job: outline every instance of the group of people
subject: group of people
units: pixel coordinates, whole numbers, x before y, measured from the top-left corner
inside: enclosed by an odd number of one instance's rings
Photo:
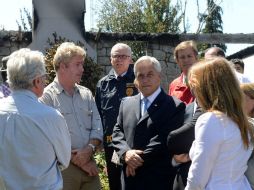
[[[225,54],[221,49],[214,47],[206,51],[204,60],[198,61],[198,51],[194,41],[183,41],[175,48],[174,57],[181,70],[182,74],[170,84],[168,94],[161,87],[161,64],[155,57],[147,56],[142,56],[133,65],[131,48],[127,44],[117,43],[111,48],[110,59],[112,68],[108,74],[98,81],[95,96],[86,87],[79,85],[84,70],[85,50],[71,42],[64,42],[57,49],[53,62],[56,78],[45,88],[46,72],[43,54],[29,49],[21,49],[13,53],[8,57],[7,68],[7,80],[12,92],[7,98],[0,99],[0,133],[1,137],[0,156],[0,189],[32,189],[97,190],[101,189],[97,166],[93,156],[95,152],[103,147],[105,154],[110,190],[151,190],[158,189],[162,190],[243,189],[251,189],[250,183],[254,181],[253,175],[254,163],[251,163],[253,130],[250,124],[254,115],[254,90],[253,83],[238,85],[247,80],[243,75],[234,70],[232,64],[225,59]],[[246,168],[248,160],[250,167]]]

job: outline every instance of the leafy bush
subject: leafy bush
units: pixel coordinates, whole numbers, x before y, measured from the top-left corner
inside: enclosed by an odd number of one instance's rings
[[[108,183],[108,179],[106,169],[106,165],[105,156],[104,152],[97,152],[94,157],[96,161],[97,165],[99,169],[99,174],[102,187],[103,190],[110,190],[109,187]]]

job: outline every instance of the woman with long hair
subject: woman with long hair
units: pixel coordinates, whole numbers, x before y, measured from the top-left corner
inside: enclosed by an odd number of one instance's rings
[[[198,103],[206,113],[200,116],[195,126],[195,139],[193,143],[189,154],[192,162],[188,175],[186,190],[229,190],[237,190],[242,189],[247,190],[251,189],[250,184],[244,174],[247,168],[247,162],[253,149],[250,140],[252,133],[247,117],[243,108],[243,95],[236,77],[227,60],[223,58],[216,58],[209,60],[205,60],[196,64],[190,69],[188,77],[191,90],[194,94]]]
[[[243,107],[245,111],[249,118],[249,121],[252,126],[253,131],[254,129],[254,83],[245,83],[240,85],[240,87],[243,92],[244,96],[244,102]],[[251,185],[252,189],[254,189],[254,154],[253,152],[249,160],[248,161],[248,167],[246,172],[245,173],[246,176],[248,180]]]

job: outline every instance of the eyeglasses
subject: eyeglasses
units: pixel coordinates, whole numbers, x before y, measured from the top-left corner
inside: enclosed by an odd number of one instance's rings
[[[125,55],[112,55],[111,57],[114,59],[125,59],[131,56]]]

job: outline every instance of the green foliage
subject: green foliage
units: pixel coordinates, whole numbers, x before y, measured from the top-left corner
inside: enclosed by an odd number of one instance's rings
[[[221,7],[216,4],[215,4],[214,0],[207,0],[207,7],[208,13],[206,14],[201,15],[200,19],[205,21],[205,26],[202,30],[202,33],[223,33],[223,24],[222,17],[223,11]],[[217,43],[219,44],[211,44],[203,43],[198,45],[198,47],[200,51],[204,51],[204,50],[213,46],[216,46],[222,48],[225,52],[227,48],[225,44]]]
[[[23,8],[23,9],[24,10],[20,9],[20,18],[21,24],[20,22],[16,20],[16,22],[18,26],[19,31],[31,31],[32,29],[32,17],[30,13],[27,8]]]
[[[106,165],[105,156],[104,152],[97,152],[94,157],[96,161],[97,165],[99,169],[99,174],[102,187],[103,190],[109,190],[108,179],[106,171]]]
[[[146,0],[146,5],[144,11],[144,17],[146,29],[145,32],[152,32],[156,33],[167,32],[176,33],[180,31],[179,26],[181,21],[182,15],[178,16],[179,14],[180,6],[181,5],[177,4],[174,6],[170,6],[171,1],[169,0],[159,0],[161,1],[155,0]]]
[[[102,68],[97,64],[93,62],[93,61],[90,57],[86,56],[84,66],[84,71],[81,82],[81,85],[85,86],[90,89],[93,93],[95,93],[96,85],[101,76],[102,72]],[[47,48],[45,57],[46,67],[47,72],[49,73],[48,78],[47,84],[48,84],[53,81],[55,77],[55,73],[53,65],[53,59],[57,49],[62,42],[69,41],[67,39],[60,36],[58,37],[56,33],[53,33],[53,40],[52,42],[49,38],[48,41],[49,46],[50,44],[50,48]],[[77,42],[76,44],[82,47],[85,45],[80,42]]]
[[[151,32],[155,33],[164,32],[170,32],[175,33],[180,31],[179,28],[182,16],[183,15],[179,14],[180,5],[178,4],[174,6],[172,5],[170,0],[163,0],[159,1],[155,0],[109,0],[107,1],[101,1],[102,5],[102,8],[99,12],[98,27],[103,29],[104,31],[115,32]]]
[[[114,32],[140,32],[145,31],[144,19],[142,18],[143,12],[142,10],[144,6],[142,0],[110,0],[108,1],[101,1],[102,7],[101,5],[102,9],[99,11],[98,18],[99,16],[98,23],[98,27],[103,29],[101,30],[103,31]]]
[[[142,32],[155,33],[168,32],[177,33],[180,31],[179,27],[182,17],[178,10],[180,10],[180,5],[176,4],[175,6],[171,5],[171,0],[160,0],[162,1],[154,0],[113,0],[103,1],[101,0],[102,7],[98,14],[98,27],[107,32]],[[134,42],[125,42],[132,48],[134,60],[143,55],[147,52],[144,51],[147,46],[146,42],[132,41]]]

